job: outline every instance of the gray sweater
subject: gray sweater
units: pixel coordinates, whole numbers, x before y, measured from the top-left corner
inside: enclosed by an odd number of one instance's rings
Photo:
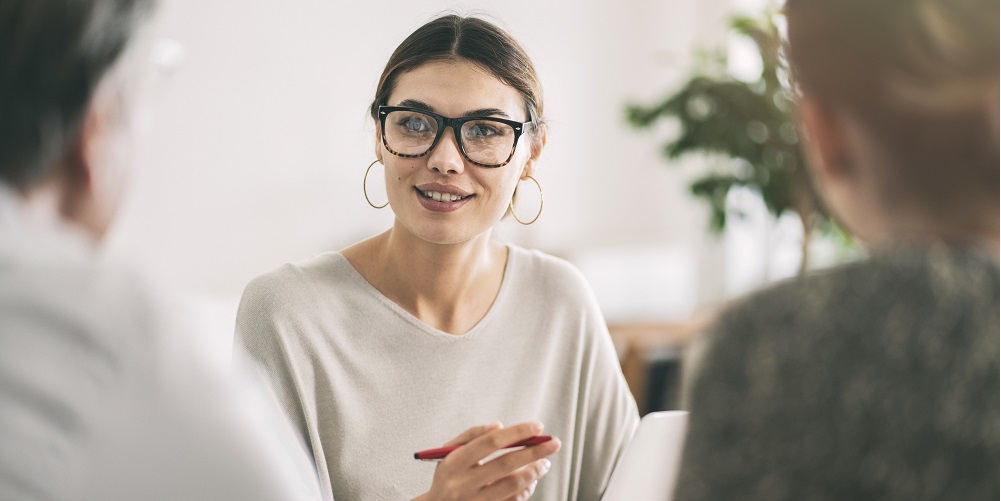
[[[545,433],[560,437],[564,448],[551,458],[553,468],[540,482],[533,500],[598,500],[623,447],[631,438],[639,416],[623,377],[602,316],[582,276],[568,263],[541,253],[511,246],[501,288],[491,310],[465,335],[450,335],[428,326],[375,290],[339,252],[326,253],[299,264],[287,265],[252,281],[245,291],[237,321],[238,338],[264,366],[303,439],[310,444],[324,488],[337,500],[402,500],[424,493],[431,485],[435,464],[413,460],[413,452],[438,446],[470,426],[497,421],[507,424],[536,419],[546,424]]]
[[[691,418],[676,500],[982,500],[999,498],[999,271],[995,260],[976,251],[941,248],[899,248],[841,268],[789,282],[759,293],[726,313],[706,339],[705,352],[688,389]]]

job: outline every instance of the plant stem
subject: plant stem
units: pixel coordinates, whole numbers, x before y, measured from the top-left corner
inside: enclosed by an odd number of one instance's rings
[[[798,274],[801,276],[805,274],[808,268],[810,260],[810,245],[812,234],[814,227],[813,217],[809,214],[799,213],[799,216],[803,231],[803,235],[801,245],[801,259]]]

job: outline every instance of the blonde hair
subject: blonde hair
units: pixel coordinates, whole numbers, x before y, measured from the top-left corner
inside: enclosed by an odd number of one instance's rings
[[[998,0],[788,0],[785,7],[788,20],[788,55],[793,78],[803,94],[855,118],[880,147],[888,162],[878,171],[881,192],[887,204],[905,204],[958,221],[990,206],[997,208],[999,197],[999,6]]]
[[[998,16],[976,16],[977,10],[970,8],[964,12],[962,2],[946,2],[938,0],[920,0],[916,2],[917,25],[914,31],[924,36],[904,42],[903,46],[909,72],[898,71],[888,75],[887,87],[890,95],[903,106],[926,110],[930,113],[940,114],[966,110],[982,112],[987,118],[996,139],[999,133],[999,79],[997,50],[991,57],[993,66],[986,56],[992,51],[985,51],[982,45],[984,34],[993,31],[994,48],[997,49]]]

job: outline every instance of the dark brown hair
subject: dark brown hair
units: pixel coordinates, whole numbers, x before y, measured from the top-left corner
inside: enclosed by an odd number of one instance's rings
[[[120,58],[155,6],[156,0],[108,0],[94,1],[72,0],[5,0],[0,3],[0,180],[20,189],[29,187],[42,178],[77,139],[83,118],[99,83]]]
[[[527,115],[534,125],[533,138],[538,141],[545,132],[542,87],[530,58],[517,41],[494,24],[478,18],[447,15],[430,21],[416,30],[399,45],[387,63],[378,84],[376,95],[370,109],[373,120],[377,120],[378,106],[386,104],[399,76],[429,62],[438,61],[467,61],[476,64],[519,92],[523,96]]]
[[[788,52],[794,79],[804,95],[854,116],[879,144],[891,163],[880,173],[887,197],[922,201],[925,206],[938,204],[940,209],[972,199],[973,203],[998,205],[999,167],[998,119],[999,105],[999,4],[997,0],[788,0],[785,7],[788,21]]]

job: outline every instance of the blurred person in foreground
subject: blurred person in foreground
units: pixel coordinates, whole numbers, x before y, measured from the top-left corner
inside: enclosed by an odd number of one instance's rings
[[[787,0],[789,59],[801,94],[799,110],[816,185],[831,214],[871,250],[866,260],[783,283],[753,296],[725,313],[695,352],[700,355],[686,387],[691,418],[676,500],[868,500],[999,499],[999,139],[998,122],[999,6],[997,0]]]
[[[181,314],[133,273],[99,257],[97,246],[114,217],[129,169],[128,153],[136,108],[136,83],[145,63],[141,32],[154,6],[153,0],[3,0],[0,4],[0,500],[140,500],[318,499],[315,471],[272,397],[257,394],[257,386],[212,364],[204,349],[175,318]]]

